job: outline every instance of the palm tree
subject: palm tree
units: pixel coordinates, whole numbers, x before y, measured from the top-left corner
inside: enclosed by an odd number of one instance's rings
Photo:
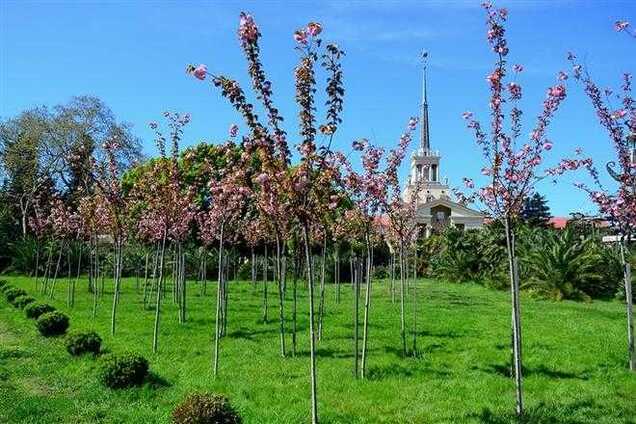
[[[521,287],[534,290],[540,294],[556,300],[566,299],[589,300],[590,296],[581,289],[593,282],[601,281],[602,277],[597,270],[602,257],[595,245],[594,239],[587,237],[578,237],[570,228],[560,232],[552,231],[543,233],[542,241],[529,252],[524,261],[531,272],[532,278]]]

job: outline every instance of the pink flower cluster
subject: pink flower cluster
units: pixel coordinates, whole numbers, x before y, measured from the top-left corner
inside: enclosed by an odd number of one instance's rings
[[[508,16],[506,9],[496,9],[490,4],[485,4],[488,30],[487,39],[497,57],[495,68],[487,77],[491,95],[489,101],[491,121],[489,136],[471,112],[464,112],[462,116],[467,121],[467,127],[471,129],[487,163],[482,169],[482,175],[489,177],[489,184],[480,188],[473,195],[465,195],[458,189],[454,190],[456,196],[464,203],[479,198],[495,216],[513,216],[519,213],[524,198],[533,191],[534,183],[541,177],[537,176],[536,169],[543,161],[543,154],[554,146],[546,137],[547,128],[551,120],[566,96],[566,89],[562,82],[567,79],[567,75],[561,71],[557,77],[558,83],[547,90],[542,110],[532,131],[528,142],[520,144],[522,111],[517,107],[517,103],[522,97],[522,87],[516,82],[504,83],[507,72],[505,57],[509,52],[505,34],[504,24]],[[505,129],[506,112],[504,106],[508,101],[513,102],[509,112],[510,132]],[[464,185],[471,190],[475,188],[475,183],[472,179],[464,178]],[[513,65],[514,73],[524,71],[522,65]],[[506,99],[503,94],[506,89],[509,95]]]
[[[311,22],[304,28],[298,29],[294,34],[294,38],[296,42],[303,45],[307,44],[312,37],[316,37],[322,32],[322,28],[321,24],[315,22]]]
[[[239,24],[238,33],[239,39],[244,43],[253,43],[257,41],[260,35],[258,28],[252,16],[244,12],[241,12],[239,20]]]

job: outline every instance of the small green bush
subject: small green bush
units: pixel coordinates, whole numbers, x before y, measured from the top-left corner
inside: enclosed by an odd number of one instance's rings
[[[225,396],[217,394],[202,393],[189,395],[184,401],[175,408],[172,414],[172,420],[174,424],[215,424],[219,423],[226,424],[241,424],[242,420],[237,411],[231,406],[229,401]]]
[[[3,291],[3,288],[9,284],[7,280],[2,279],[1,281],[0,279],[0,290]]]
[[[105,359],[101,371],[101,380],[104,385],[110,388],[115,389],[124,388],[141,385],[148,374],[149,364],[147,360],[140,355],[133,353],[127,353],[122,355],[111,355]]]
[[[25,308],[25,306],[36,301],[34,297],[26,295],[22,295],[15,298],[12,303],[16,308],[23,309]]]
[[[24,308],[26,317],[32,319],[37,319],[43,314],[55,311],[56,309],[55,307],[49,304],[37,302],[32,302],[34,303],[29,304]]]
[[[10,290],[16,288],[13,285],[7,284],[3,286],[0,286],[0,292],[5,293]]]
[[[10,303],[11,303],[15,300],[14,299],[20,296],[27,295],[27,293],[25,290],[17,288],[13,288],[9,289],[4,292],[6,300]]]
[[[102,340],[98,334],[94,332],[76,332],[68,335],[66,339],[66,346],[67,350],[71,355],[76,356],[87,353],[91,353],[95,355],[99,354]]]
[[[69,317],[66,315],[58,311],[43,313],[36,321],[36,325],[40,333],[44,336],[54,336],[64,334],[69,326]]]

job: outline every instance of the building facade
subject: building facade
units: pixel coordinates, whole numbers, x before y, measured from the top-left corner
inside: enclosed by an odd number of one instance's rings
[[[433,232],[439,232],[449,225],[462,229],[482,228],[486,217],[483,213],[451,200],[451,192],[447,178],[442,179],[440,166],[442,157],[439,151],[431,149],[430,140],[428,105],[427,96],[427,71],[425,62],[423,69],[421,114],[420,121],[420,141],[418,149],[411,154],[411,164],[409,178],[404,191],[404,200],[409,201],[414,194],[416,183],[421,187],[417,195],[417,211],[416,215],[417,223],[423,227],[423,232],[427,237]]]

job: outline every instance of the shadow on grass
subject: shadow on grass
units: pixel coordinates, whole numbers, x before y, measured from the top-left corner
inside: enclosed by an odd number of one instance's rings
[[[518,417],[513,413],[497,413],[492,411],[488,408],[484,408],[480,413],[472,414],[471,417],[477,419],[480,423],[497,424],[507,424],[511,423],[526,424],[578,424],[589,422],[588,420],[584,421],[576,416],[583,416],[587,419],[600,418],[606,415],[607,411],[595,404],[594,400],[588,399],[584,399],[567,404],[549,405],[542,402],[537,405],[527,409],[522,417]]]
[[[32,355],[31,353],[16,347],[16,348],[9,347],[0,349],[0,360],[16,359],[23,358],[31,357]]]
[[[344,351],[327,348],[322,348],[318,347],[316,350],[316,356],[324,358],[353,358],[353,353],[348,351]],[[296,352],[296,357],[309,357],[311,352],[303,350]]]
[[[250,340],[252,341],[259,338],[263,335],[268,334],[278,333],[278,329],[273,328],[271,329],[240,329],[227,333],[227,337],[232,338],[240,338]]]
[[[451,294],[445,294],[437,297],[437,299],[441,299],[445,304],[461,306],[482,306],[488,303],[484,301],[476,301],[474,298],[470,297]]]
[[[445,377],[451,374],[446,371],[427,368],[425,369],[404,366],[397,364],[391,364],[393,365],[381,366],[373,366],[369,368],[367,375],[369,380],[376,381],[391,378],[398,378],[419,376],[418,377],[427,375],[440,378]]]
[[[584,372],[578,374],[569,372],[551,369],[543,365],[536,367],[523,367],[523,376],[530,376],[537,375],[555,379],[571,379],[588,380],[589,376]],[[512,378],[510,365],[492,364],[485,368],[475,367],[473,368],[486,372],[496,374],[509,378]]]
[[[469,333],[451,330],[444,332],[434,332],[426,330],[417,331],[418,337],[424,337],[445,338],[449,338],[453,339],[467,337]]]
[[[150,372],[147,377],[145,381],[146,385],[154,389],[166,388],[167,387],[172,387],[173,384],[164,378],[154,372]]]

